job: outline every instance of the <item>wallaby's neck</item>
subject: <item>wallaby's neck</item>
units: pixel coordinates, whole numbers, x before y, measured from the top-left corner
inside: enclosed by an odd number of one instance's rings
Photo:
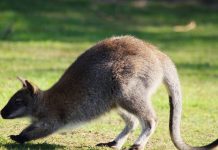
[[[46,92],[41,90],[39,90],[35,96],[34,100],[35,99],[33,106],[32,113],[32,117],[34,118],[38,118],[38,116],[42,111],[44,108],[44,106],[45,102],[44,104],[45,96]]]

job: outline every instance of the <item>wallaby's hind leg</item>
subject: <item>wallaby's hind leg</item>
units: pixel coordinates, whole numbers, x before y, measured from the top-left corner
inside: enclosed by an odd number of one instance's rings
[[[149,98],[151,98],[148,96],[141,96],[143,97],[138,97],[133,101],[127,101],[124,103],[122,104],[121,102],[121,107],[132,113],[139,118],[141,126],[142,126],[142,130],[140,135],[133,145],[131,146],[129,150],[144,150],[144,148],[149,138],[155,130],[156,126],[156,115],[154,110],[152,106]]]
[[[121,149],[123,145],[127,139],[130,132],[134,130],[137,126],[138,125],[138,121],[137,117],[136,117],[132,114],[121,108],[118,109],[119,114],[125,122],[126,123],[125,127],[119,135],[111,142],[105,143],[100,143],[96,145],[98,146],[102,146],[111,147],[117,149]]]
[[[153,117],[149,116],[151,117],[143,117],[140,119],[141,127],[142,125],[142,130],[140,135],[133,145],[131,146],[129,150],[144,150],[144,148],[149,138],[153,133],[155,131],[156,125],[156,120],[154,116]]]
[[[115,146],[119,149],[121,149],[123,145],[127,139],[130,132],[134,130],[137,126],[138,125],[138,121],[137,117],[136,117],[132,114],[121,108],[120,107],[119,112],[120,116],[122,117],[126,124],[125,128],[122,131],[115,139],[114,141],[118,144]]]

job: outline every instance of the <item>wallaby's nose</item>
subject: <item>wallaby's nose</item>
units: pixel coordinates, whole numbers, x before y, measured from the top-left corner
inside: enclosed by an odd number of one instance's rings
[[[3,119],[2,115],[2,111],[0,111],[0,114]]]
[[[0,113],[3,119],[7,119],[7,116],[5,112],[1,110]]]

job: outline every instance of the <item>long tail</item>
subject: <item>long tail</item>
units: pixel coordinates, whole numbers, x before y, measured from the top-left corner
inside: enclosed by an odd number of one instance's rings
[[[172,61],[167,58],[163,64],[164,76],[164,82],[167,88],[169,93],[170,113],[169,127],[170,131],[170,135],[173,142],[176,147],[180,150],[212,150],[216,148],[218,148],[218,139],[217,139],[213,142],[205,146],[199,147],[193,147],[189,145],[184,142],[181,136],[180,129],[180,125],[182,110],[182,94],[181,92],[179,79],[175,65],[172,62]]]

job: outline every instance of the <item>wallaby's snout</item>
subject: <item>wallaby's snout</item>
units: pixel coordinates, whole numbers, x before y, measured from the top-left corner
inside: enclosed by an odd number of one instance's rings
[[[10,113],[11,111],[9,106],[8,108],[8,104],[11,102],[7,102],[9,103],[1,110],[1,115],[3,119],[10,119]]]
[[[1,116],[4,120],[5,118],[3,112],[2,114],[2,109],[0,112],[0,118]]]
[[[1,115],[3,119],[8,119],[8,118],[7,115],[8,117],[7,113],[6,113],[3,111],[1,111]]]
[[[24,100],[20,98],[18,98],[18,94],[19,96],[20,94],[19,95],[20,91],[16,93],[9,101],[6,105],[1,111],[1,115],[3,119],[11,119],[23,116],[25,115],[26,111],[27,110],[26,105]]]
[[[0,111],[1,116],[3,119],[7,119],[7,115],[3,109]]]
[[[10,119],[10,112],[7,107],[4,107],[1,111],[1,115],[3,119]]]

